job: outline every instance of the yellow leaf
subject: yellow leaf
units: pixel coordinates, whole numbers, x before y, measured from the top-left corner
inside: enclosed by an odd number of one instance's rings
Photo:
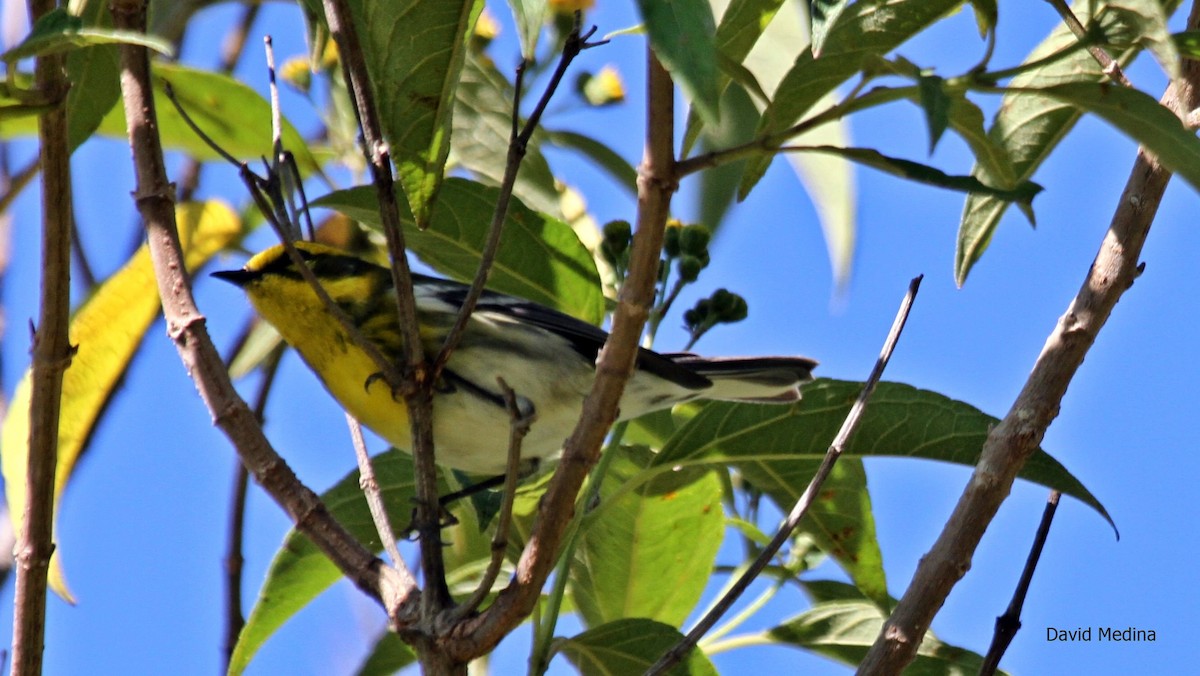
[[[75,312],[70,329],[70,341],[78,350],[64,375],[59,430],[55,493],[55,507],[99,416],[160,309],[157,287],[147,245],[143,245],[120,270],[107,279]],[[19,534],[23,528],[30,413],[30,373],[28,369],[15,390],[0,436],[0,458],[14,533]],[[189,270],[193,271],[240,234],[240,220],[225,204],[212,201],[178,206],[176,213]],[[71,603],[57,554],[52,558],[49,574],[51,589]]]

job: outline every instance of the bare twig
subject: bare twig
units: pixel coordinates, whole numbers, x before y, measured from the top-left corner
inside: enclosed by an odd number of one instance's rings
[[[1057,414],[1067,388],[1117,302],[1138,275],[1138,259],[1171,174],[1151,153],[1141,148],[1100,249],[1078,292],[1048,338],[1024,386],[1007,415],[987,436],[978,464],[950,518],[931,550],[923,557],[909,586],[858,669],[860,674],[898,674],[911,659],[938,609],[942,606],[951,589],[970,567],[972,555],[1024,463],[1040,444],[1046,430]],[[1183,76],[1170,86],[1161,103],[1182,117],[1197,106],[1200,64],[1186,59],[1181,68]],[[1189,31],[1200,26],[1200,5],[1193,5],[1187,24]]]
[[[456,322],[448,333],[436,358],[432,377],[436,379],[437,375],[447,362],[465,330],[476,304],[484,289],[498,250],[510,200],[521,163],[526,154],[528,145],[544,112],[572,61],[584,50],[604,43],[587,43],[597,28],[592,28],[585,34],[581,33],[581,13],[576,11],[574,28],[566,38],[558,64],[538,103],[523,127],[520,128],[520,100],[526,66],[524,62],[518,67],[514,89],[511,130],[505,168],[500,187],[498,198],[475,276],[456,318]]]
[[[418,327],[415,302],[393,178],[389,151],[384,138],[364,55],[349,9],[344,0],[322,0],[329,30],[337,44],[344,75],[362,133],[363,152],[368,162],[379,206],[382,227],[386,241],[398,311],[399,327],[407,361],[401,366],[405,385],[400,391],[407,405],[413,440],[413,448],[416,512],[415,525],[422,543],[421,552],[422,568],[426,577],[426,593],[422,595],[422,617],[428,621],[453,602],[446,584],[444,561],[440,545],[440,505],[438,501],[432,418],[432,380],[428,375],[424,351]],[[434,655],[421,641],[415,647],[422,658]]]
[[[581,418],[565,445],[562,459],[538,507],[535,527],[518,562],[511,584],[501,591],[491,606],[478,616],[461,622],[450,639],[443,642],[444,649],[463,661],[487,652],[531,611],[552,568],[562,540],[575,511],[575,499],[590,468],[596,463],[604,439],[616,416],[617,407],[625,385],[634,368],[638,342],[653,302],[663,236],[671,199],[678,186],[674,154],[674,91],[670,77],[648,48],[648,96],[646,148],[639,174],[638,215],[629,271],[614,313],[611,333],[597,361],[597,377],[583,405]]]
[[[296,525],[356,586],[381,603],[394,619],[413,595],[420,595],[413,580],[386,566],[334,520],[317,495],[302,484],[265,438],[253,414],[236,392],[205,328],[205,319],[196,306],[190,290],[174,218],[173,189],[166,177],[153,100],[147,51],[141,46],[124,44],[119,47],[122,91],[138,186],[134,196],[147,230],[149,247],[170,336],[208,409],[212,412],[215,424],[230,438],[246,466],[266,491],[282,506]],[[141,0],[117,0],[111,4],[117,29],[145,32],[145,5]]]
[[[0,191],[0,212],[7,212],[12,203],[16,198],[38,173],[40,169],[40,156],[29,161],[27,165],[23,167],[10,177],[3,187],[3,191]]]
[[[174,95],[169,83],[166,87],[166,94],[187,126],[207,145],[227,161],[237,167],[243,182],[259,210],[276,233],[293,263],[321,301],[326,311],[338,321],[353,343],[371,359],[385,383],[395,392],[403,389],[403,379],[393,363],[383,355],[378,346],[365,338],[350,318],[331,298],[294,246],[294,233],[300,227],[292,222],[291,216],[285,207],[286,199],[283,193],[280,163],[267,167],[268,176],[264,178],[253,172],[247,164],[239,161],[213,140],[195,122]]]
[[[815,474],[772,539],[763,549],[755,560],[685,637],[668,651],[647,670],[647,675],[664,673],[681,660],[715,624],[769,564],[785,543],[789,540],[815,499],[820,489],[859,423],[869,400],[889,361],[905,324],[923,276],[918,276],[911,281],[880,354],[857,399],[848,413],[838,433],[832,442]]]
[[[225,562],[226,586],[226,631],[223,652],[227,668],[245,622],[242,610],[242,572],[244,563],[243,544],[246,504],[249,474],[244,464],[239,460],[234,471],[233,494],[229,520],[229,529]],[[277,346],[264,361],[262,368],[262,379],[254,402],[253,413],[260,424],[264,421],[266,404],[283,354],[283,346]],[[226,362],[231,361],[241,348],[235,348]]]
[[[1088,51],[1102,68],[1104,74],[1114,82],[1123,86],[1132,86],[1131,82],[1126,78],[1120,65],[1105,49],[1088,39],[1088,30],[1079,20],[1065,0],[1046,0],[1059,14],[1064,23],[1080,42],[1085,44]]]
[[[365,443],[360,423],[347,411],[345,414],[350,431],[360,476],[359,483],[367,502],[374,523],[384,549],[395,566],[405,566],[396,544],[396,537],[392,528],[379,485]]]
[[[72,193],[65,99],[68,87],[62,54],[42,55],[36,58],[34,88],[54,105],[39,116],[38,126],[42,185],[42,268],[40,313],[32,349],[29,455],[26,472],[23,527],[15,548],[16,587],[14,605],[13,655],[12,674],[41,674],[44,643],[47,573],[54,546],[52,532],[62,381],[75,349],[69,344],[70,280],[70,247],[72,223]],[[34,23],[55,8],[53,0],[29,0],[30,16]]]
[[[513,507],[521,471],[521,444],[536,419],[536,413],[522,413],[515,393],[502,378],[497,378],[510,419],[510,434],[501,504],[497,520],[497,526],[491,542],[491,558],[479,584],[471,596],[453,611],[451,623],[474,613],[487,597],[500,572],[507,547]]]
[[[244,52],[246,41],[261,8],[261,4],[253,3],[246,6],[239,21],[226,36],[221,49],[217,72],[228,74],[232,72]],[[181,172],[181,177],[179,181],[178,200],[182,202],[191,200],[199,184],[202,163],[194,157],[190,157]]]
[[[997,617],[992,641],[979,672],[980,676],[990,676],[996,672],[1002,657],[1021,626],[1020,615],[1035,571],[1048,535],[1061,495],[1060,491],[1052,490],[1049,494],[1045,508],[1025,565],[1011,601],[1004,614]]]

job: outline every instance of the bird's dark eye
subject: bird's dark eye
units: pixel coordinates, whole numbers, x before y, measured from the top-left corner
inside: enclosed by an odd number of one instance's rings
[[[359,276],[365,273],[371,265],[363,260],[348,256],[324,254],[318,254],[309,259],[309,263],[317,277],[321,279],[331,280]]]

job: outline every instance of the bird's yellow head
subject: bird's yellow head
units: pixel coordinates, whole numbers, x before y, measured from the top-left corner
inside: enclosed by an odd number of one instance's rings
[[[260,316],[277,328],[287,341],[302,351],[305,335],[314,331],[328,330],[330,319],[323,303],[282,245],[275,245],[252,257],[242,269],[216,272],[213,276],[236,285],[243,290]],[[295,242],[295,248],[327,293],[355,321],[376,311],[375,301],[391,283],[387,269],[329,246],[308,242]]]
[[[252,257],[241,270],[215,272],[213,276],[236,285],[244,291],[257,313],[280,332],[285,341],[295,347],[318,372],[337,353],[345,352],[350,341],[340,323],[333,318],[325,305],[282,245],[276,245]],[[395,319],[394,301],[390,303],[390,274],[387,269],[329,246],[308,242],[295,242],[297,251],[330,297],[368,337],[385,349],[392,347]]]

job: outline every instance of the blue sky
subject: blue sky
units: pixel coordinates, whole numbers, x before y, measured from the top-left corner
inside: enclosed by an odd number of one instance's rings
[[[750,319],[706,336],[697,349],[707,354],[805,354],[821,360],[820,375],[861,380],[868,373],[909,279],[922,272],[926,280],[886,378],[941,392],[999,416],[1008,409],[1054,324],[1080,285],[1104,233],[1132,161],[1135,145],[1098,121],[1084,120],[1033,178],[1047,188],[1036,200],[1037,230],[1014,212],[1006,216],[990,248],[961,291],[952,280],[954,241],[962,196],[862,170],[858,180],[859,246],[849,287],[837,298],[814,213],[788,167],[779,161],[747,202],[734,208],[714,248],[714,263],[682,307],[723,285],[748,298]],[[1200,472],[1189,418],[1198,411],[1191,389],[1200,376],[1193,354],[1200,332],[1187,304],[1196,294],[1195,192],[1179,181],[1171,185],[1143,253],[1146,271],[1120,303],[1075,380],[1043,444],[1105,504],[1122,532],[1118,543],[1104,520],[1078,502],[1064,498],[1025,607],[1023,625],[1002,666],[1013,673],[1169,673],[1194,660],[1198,601],[1194,477]],[[72,608],[52,598],[47,639],[47,673],[215,673],[220,665],[222,556],[234,454],[213,428],[159,323],[151,333],[63,503],[59,532],[65,568],[80,605]],[[932,628],[944,641],[982,653],[1018,579],[1047,490],[1019,482],[982,542],[970,572],[952,593]],[[969,470],[921,461],[877,460],[867,464],[890,591],[899,597],[963,489]],[[251,673],[342,673],[353,668],[382,621],[375,607],[343,583],[301,614],[264,648]],[[341,415],[298,359],[286,359],[268,416],[268,435],[310,487],[327,488],[352,466]],[[79,221],[87,250],[104,273],[119,266],[136,232],[131,204],[110,197],[133,189],[127,150],[112,142],[90,142],[74,158]],[[4,387],[9,393],[28,357],[27,319],[36,315],[38,260],[36,190],[29,190],[18,205],[11,269],[5,284]],[[853,143],[919,161],[927,160],[923,122],[914,107],[900,103],[853,119]],[[972,65],[983,50],[968,11],[899,50],[905,57],[950,76]],[[279,508],[257,492],[250,504],[246,580],[249,601],[288,525]],[[1016,63],[1056,21],[1044,3],[1003,4],[996,64]],[[586,129],[633,159],[640,156],[640,112],[627,106],[601,115],[560,109],[547,124]],[[723,673],[747,673],[767,665],[822,674],[847,673],[845,667],[786,648],[753,648],[717,656]],[[608,179],[574,163],[564,171],[584,192],[598,221],[632,217],[633,205]],[[197,291],[218,346],[227,346],[247,309],[235,291],[202,281]],[[1155,643],[1050,643],[1045,628],[1130,626],[1157,631]],[[581,56],[580,69],[616,63],[632,91],[641,91],[639,37],[626,37]],[[272,32],[281,58],[302,52],[300,23],[288,8],[268,3],[255,30]],[[223,8],[203,14],[201,35],[184,49],[185,58],[206,66],[233,13]],[[947,135],[931,160],[950,173],[967,173],[971,159],[960,142]],[[633,24],[629,3],[605,3],[589,20],[605,33]],[[1143,56],[1128,73],[1137,85],[1157,96],[1166,84],[1156,65]],[[241,203],[244,191],[224,168],[213,172],[206,194]],[[764,614],[762,627],[803,610],[798,598],[784,596]],[[522,637],[503,645],[494,664],[518,667],[529,643]],[[254,43],[239,75],[261,84],[262,58]],[[683,346],[685,335],[668,319],[656,344],[665,350]],[[302,126],[312,123],[305,102],[286,95],[284,111]],[[685,220],[694,202],[694,188],[686,182],[675,206]],[[0,595],[0,627],[11,621],[11,584]],[[815,577],[839,576],[826,566]]]

